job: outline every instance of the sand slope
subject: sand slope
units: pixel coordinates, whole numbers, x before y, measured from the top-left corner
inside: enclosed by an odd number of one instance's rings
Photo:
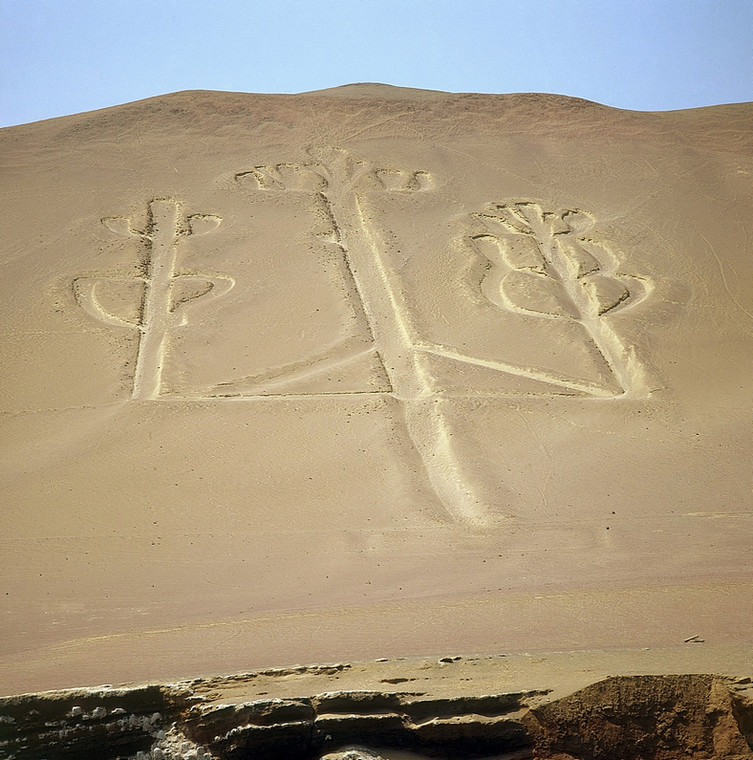
[[[293,96],[187,92],[0,131],[1,188],[2,510],[0,517],[0,684],[2,693],[94,683],[181,677],[290,663],[387,655],[672,646],[697,633],[708,647],[750,644],[753,600],[750,427],[753,356],[753,266],[750,213],[753,197],[753,103],[668,113],[624,112],[580,100],[548,95],[452,95],[370,85]]]

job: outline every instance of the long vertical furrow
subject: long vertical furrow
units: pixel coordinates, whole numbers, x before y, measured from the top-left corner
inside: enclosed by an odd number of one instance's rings
[[[484,505],[464,478],[452,445],[451,435],[442,406],[445,401],[435,396],[431,378],[422,364],[422,358],[416,350],[400,289],[394,286],[389,268],[383,258],[381,245],[375,230],[369,225],[356,192],[352,190],[340,193],[329,190],[325,195],[333,219],[359,295],[372,330],[377,349],[382,359],[396,399],[402,403],[407,430],[435,493],[451,518],[459,522],[480,523],[486,517]]]
[[[407,400],[403,402],[404,417],[410,438],[421,459],[425,471],[435,494],[451,518],[457,522],[480,525],[488,521],[488,512],[484,503],[477,495],[462,470],[452,440],[452,433],[446,421],[443,405],[447,403],[444,399],[436,397],[419,400]]]
[[[159,396],[169,323],[172,279],[175,265],[178,216],[178,205],[172,200],[155,200],[150,203],[150,248],[142,317],[140,327],[140,338],[132,397],[139,400],[155,399]]]

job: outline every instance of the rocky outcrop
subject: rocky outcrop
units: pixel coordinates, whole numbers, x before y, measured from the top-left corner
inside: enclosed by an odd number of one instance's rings
[[[542,691],[534,691],[445,698],[422,693],[367,690],[333,691],[300,698],[222,702],[222,679],[214,679],[211,690],[197,681],[171,685],[121,689],[106,688],[27,695],[0,700],[0,758],[19,760],[115,760],[120,757],[135,760],[241,760],[245,758],[300,760],[389,760],[390,751],[398,750],[433,756],[467,756],[502,755],[570,760],[673,760],[686,757],[736,760],[753,757],[753,701],[749,695],[749,679],[733,679],[704,675],[615,677],[599,682],[562,699],[550,701]]]
[[[676,676],[650,676],[616,677],[595,684],[570,696],[533,709],[526,718],[526,726],[540,758],[607,760],[641,760],[648,757],[657,760],[673,760],[681,758],[753,758],[753,702],[743,694],[750,679],[742,679],[743,683],[735,683],[728,679],[705,675],[680,675]]]
[[[155,742],[165,735],[165,730],[187,706],[188,694],[179,689],[172,689],[159,686],[146,686],[126,689],[98,688],[25,695],[0,699],[0,758],[24,760],[56,760],[60,759],[97,760],[101,758],[134,757],[140,752],[150,752]]]
[[[184,731],[194,740],[208,747],[218,758],[273,758],[281,755],[304,758],[324,754],[345,745],[354,744],[407,749],[417,751],[448,751],[479,755],[524,747],[529,743],[521,719],[527,710],[526,699],[539,693],[533,692],[447,699],[426,698],[423,694],[370,691],[337,691],[298,700],[266,700],[237,705],[210,704],[193,706],[184,717]]]

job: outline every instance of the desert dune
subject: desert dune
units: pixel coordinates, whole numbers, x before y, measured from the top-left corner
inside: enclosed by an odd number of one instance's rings
[[[375,85],[352,85],[298,96],[183,92],[87,113],[0,130],[2,319],[0,577],[0,693],[7,694],[108,684],[185,680],[302,663],[547,652],[622,653],[611,673],[641,672],[639,652],[665,651],[667,670],[695,672],[739,672],[753,641],[752,441],[753,385],[753,103],[660,113],[629,112],[563,96],[447,94]]]

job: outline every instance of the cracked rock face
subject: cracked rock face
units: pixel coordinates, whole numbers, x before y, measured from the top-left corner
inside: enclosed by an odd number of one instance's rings
[[[702,675],[612,677],[561,699],[550,701],[542,691],[438,699],[419,692],[339,691],[292,699],[266,699],[225,705],[200,693],[196,682],[128,689],[103,689],[45,693],[0,699],[0,757],[10,760],[112,760],[127,758],[131,760],[242,760],[249,757],[258,760],[392,760],[396,753],[440,757],[505,755],[516,758],[536,757],[557,760],[673,760],[683,758],[742,760],[753,757],[753,704],[749,680]]]
[[[685,675],[681,676],[648,676],[612,678],[595,684],[570,696],[532,710],[526,721],[529,732],[537,749],[537,756],[565,760],[572,758],[600,760],[654,758],[664,760],[692,757],[705,758],[750,758],[753,741],[753,704],[729,680],[707,675]]]

